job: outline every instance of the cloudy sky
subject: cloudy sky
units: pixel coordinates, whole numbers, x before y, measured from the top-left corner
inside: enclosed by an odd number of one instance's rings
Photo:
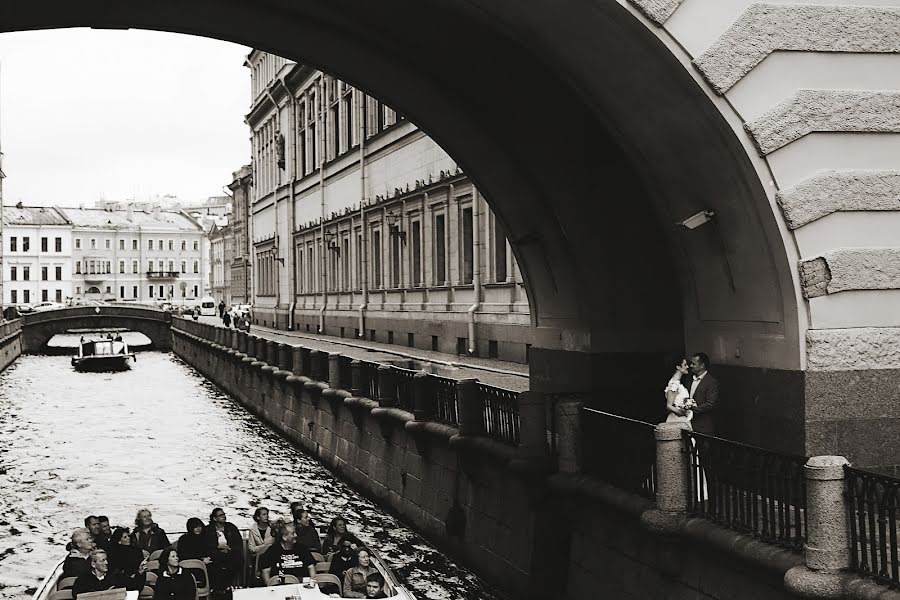
[[[96,199],[146,199],[172,193],[188,203],[224,193],[221,188],[229,182],[231,173],[250,161],[248,130],[242,119],[249,109],[249,71],[242,65],[249,48],[215,40],[159,32],[71,29],[0,34],[0,141],[3,151],[4,205],[21,201],[27,205],[92,205]]]

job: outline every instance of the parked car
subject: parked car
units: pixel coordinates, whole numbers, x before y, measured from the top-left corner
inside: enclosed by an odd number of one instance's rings
[[[45,302],[41,302],[33,306],[33,310],[37,312],[50,310],[54,310],[62,308],[65,308],[65,304],[54,302],[47,301]]]

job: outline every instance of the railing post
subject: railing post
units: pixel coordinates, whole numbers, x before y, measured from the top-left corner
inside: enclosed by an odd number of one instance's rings
[[[239,351],[239,331],[232,329],[229,336],[230,347],[235,351]]]
[[[333,352],[328,354],[328,383],[330,388],[335,389],[341,389],[340,364],[341,354],[339,353]]]
[[[433,395],[430,388],[430,377],[428,373],[418,372],[413,376],[413,398],[414,418],[418,421],[432,420],[434,414],[433,405]]]
[[[302,357],[303,348],[299,346],[296,346],[291,349],[292,355],[292,371],[294,375],[298,376],[302,376],[304,367]]]
[[[523,458],[533,458],[544,457],[548,455],[545,399],[542,393],[534,391],[526,391],[518,394],[517,401],[519,416],[519,433],[520,439],[519,456]]]
[[[284,343],[277,343],[278,366],[280,370],[290,371],[292,367],[291,358],[292,360],[291,350],[290,346]]]
[[[808,459],[804,468],[807,501],[806,518],[807,525],[805,551],[805,566],[791,568],[786,574],[784,580],[787,589],[799,595],[815,593],[817,597],[828,598],[844,597],[843,577],[839,572],[851,567],[850,546],[847,525],[847,512],[844,467],[851,463],[843,456],[816,456]]]
[[[238,331],[238,349],[240,353],[244,354],[248,354],[248,334],[244,331]]]
[[[583,402],[579,400],[566,400],[558,401],[556,405],[557,429],[557,460],[558,472],[566,474],[577,474],[581,472],[582,466],[581,460],[582,428],[581,415],[583,406]]]
[[[671,422],[658,424],[655,431],[656,449],[656,498],[658,510],[669,513],[686,513],[690,507],[688,501],[690,488],[688,463],[685,459],[684,446],[682,431],[691,429],[690,424],[686,422]]]
[[[459,431],[461,435],[481,435],[485,434],[484,421],[484,409],[479,392],[477,378],[467,378],[457,381],[457,399],[459,414]]]
[[[396,376],[392,367],[388,365],[379,365],[377,372],[379,397],[376,399],[381,407],[396,407],[398,403],[397,401]]]
[[[365,379],[365,372],[362,361],[355,359],[351,361],[351,392],[354,397],[363,397],[368,387],[368,383]]]

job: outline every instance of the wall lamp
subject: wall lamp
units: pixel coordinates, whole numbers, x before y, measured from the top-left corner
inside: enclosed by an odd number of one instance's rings
[[[725,274],[726,274],[729,286],[732,292],[736,291],[733,274],[725,245],[724,239],[719,229],[717,222],[712,218],[716,215],[714,211],[704,210],[693,215],[682,221],[676,223],[676,226],[682,226],[689,230],[693,230],[711,221],[712,225],[722,261]]]
[[[339,257],[341,249],[336,239],[336,235],[332,232],[327,232],[325,235],[325,239],[327,246],[328,250],[335,252]]]
[[[274,261],[281,263],[282,266],[285,266],[285,260],[283,257],[279,257],[277,256],[278,252],[278,249],[279,248],[275,247],[270,250],[270,252]]]
[[[682,226],[692,230],[712,220],[715,215],[714,211],[703,210],[693,215],[682,221],[676,223],[677,226]]]
[[[396,237],[400,238],[401,242],[405,244],[407,233],[400,228],[400,220],[398,216],[391,212],[386,214],[386,219],[388,226],[390,237]]]

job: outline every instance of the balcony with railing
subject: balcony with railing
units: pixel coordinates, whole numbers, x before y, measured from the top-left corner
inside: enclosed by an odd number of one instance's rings
[[[148,279],[174,279],[179,277],[180,273],[177,271],[147,271],[146,275]]]

